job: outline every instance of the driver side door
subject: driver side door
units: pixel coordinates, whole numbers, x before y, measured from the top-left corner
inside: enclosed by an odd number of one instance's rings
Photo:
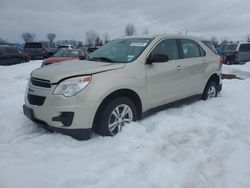
[[[180,53],[178,49],[177,40],[173,39],[164,39],[157,44],[153,49],[149,55],[159,54],[163,54],[168,56],[169,60],[166,62],[154,62],[151,64],[146,64],[147,84],[148,98],[150,101],[150,107],[152,108],[172,102],[180,99],[185,97],[184,91],[185,85],[185,75],[182,70],[182,66],[180,57]]]

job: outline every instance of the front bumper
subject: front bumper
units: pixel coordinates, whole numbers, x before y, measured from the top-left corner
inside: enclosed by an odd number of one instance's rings
[[[37,124],[37,125],[42,127],[47,130],[51,132],[56,132],[71,136],[72,137],[78,140],[86,140],[90,139],[92,131],[92,128],[78,129],[70,129],[59,127],[61,128],[57,127],[49,126],[46,122],[36,118],[34,115],[34,113],[33,109],[30,108],[25,105],[23,105],[23,111],[24,115]]]
[[[71,136],[77,139],[86,139],[90,138],[91,131],[97,106],[97,101],[88,101],[86,98],[86,92],[80,94],[75,96],[69,97],[65,97],[61,95],[53,95],[56,85],[53,85],[48,81],[35,78],[31,78],[28,83],[25,96],[25,104],[23,108],[24,113],[27,117],[41,126],[49,130],[63,133]]]

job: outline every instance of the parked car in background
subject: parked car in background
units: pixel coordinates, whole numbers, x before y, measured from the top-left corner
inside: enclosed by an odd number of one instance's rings
[[[58,46],[58,49],[75,49],[77,48],[73,45],[62,45]]]
[[[87,54],[86,53],[83,49],[63,49],[59,51],[51,57],[47,59],[46,59],[43,61],[41,66],[52,64],[60,62],[67,61],[71,60],[78,59],[82,60],[85,59]]]
[[[87,48],[87,52],[90,53],[91,53],[98,49],[100,47],[96,46],[91,46]]]
[[[156,35],[147,37],[141,36],[119,38],[108,43],[88,55],[85,61],[74,60],[64,63],[59,63],[53,66],[47,66],[34,70],[31,74],[25,96],[25,104],[23,107],[24,114],[33,121],[47,129],[53,131],[57,131],[74,137],[78,139],[89,139],[92,131],[104,136],[113,136],[120,132],[125,124],[138,120],[148,113],[164,105],[184,101],[190,99],[207,99],[215,97],[222,87],[220,72],[222,67],[219,56],[217,55],[198,38],[181,35]]]
[[[240,42],[238,43],[230,43],[225,45],[222,49],[222,56],[224,59],[225,64],[243,64],[250,60],[250,43],[248,42]]]
[[[28,62],[29,60],[29,56],[26,55],[22,50],[14,48],[7,46],[0,46],[0,65],[11,65],[21,63]]]
[[[32,59],[43,59],[52,56],[57,50],[56,48],[52,46],[49,42],[27,42],[29,43],[25,43],[24,48],[24,52]]]

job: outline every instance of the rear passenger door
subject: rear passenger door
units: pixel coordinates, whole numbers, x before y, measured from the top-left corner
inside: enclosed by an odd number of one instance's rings
[[[201,94],[204,88],[204,78],[206,67],[208,66],[208,62],[207,62],[205,57],[206,55],[205,51],[201,48],[199,44],[193,40],[187,39],[180,39],[179,41],[180,47],[182,54],[182,58],[181,66],[183,73],[186,79],[185,80],[185,90],[184,90],[186,97],[198,94]]]

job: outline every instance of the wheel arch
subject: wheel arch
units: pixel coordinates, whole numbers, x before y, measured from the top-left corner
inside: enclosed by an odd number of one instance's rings
[[[206,83],[206,86],[203,88],[205,89],[208,83],[212,81],[214,81],[216,83],[217,87],[219,87],[220,81],[220,77],[217,73],[213,73],[215,74],[212,74],[209,78]]]
[[[95,127],[96,127],[101,113],[103,108],[112,100],[118,97],[127,97],[134,103],[136,107],[138,120],[140,120],[142,116],[142,104],[141,99],[137,93],[133,90],[129,89],[119,89],[115,91],[114,91],[105,97],[102,101],[98,107],[96,112],[95,112],[93,124],[93,128],[95,129]]]

